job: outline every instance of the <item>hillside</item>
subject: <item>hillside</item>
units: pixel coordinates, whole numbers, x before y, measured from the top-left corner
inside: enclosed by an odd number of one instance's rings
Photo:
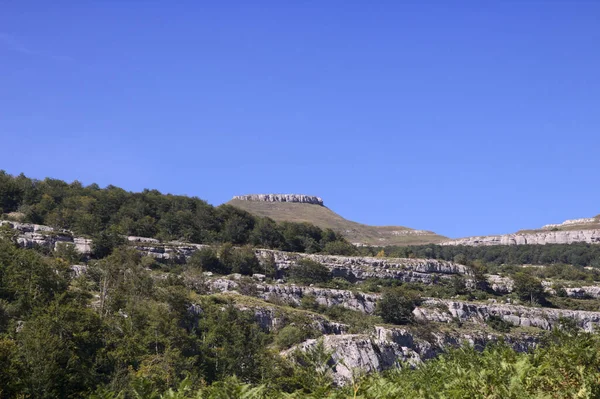
[[[559,224],[547,224],[538,229],[521,230],[515,233],[501,235],[481,236],[468,237],[451,240],[440,243],[442,245],[459,245],[478,246],[501,245],[528,245],[565,244],[580,243],[595,244],[600,243],[600,215],[589,218],[583,218],[567,220]]]
[[[315,201],[303,202],[299,199],[295,201],[276,201],[266,196],[254,196],[234,197],[228,204],[257,216],[268,217],[279,222],[285,221],[292,222],[308,222],[324,229],[329,228],[344,235],[346,239],[355,244],[384,246],[393,245],[416,245],[432,243],[438,243],[447,239],[430,231],[418,230],[400,226],[370,226],[347,220],[322,204],[321,198],[302,196],[306,198],[314,198]],[[287,198],[297,198],[292,195]]]
[[[198,199],[166,195],[153,190],[133,194],[112,186],[105,189],[48,179],[42,181],[0,174],[0,202],[4,219],[0,226],[0,399],[16,397],[163,398],[177,390],[180,398],[223,398],[222,392],[232,392],[227,398],[376,398],[425,397],[412,386],[431,386],[430,398],[445,392],[447,380],[463,383],[466,375],[452,371],[461,366],[498,376],[498,369],[509,370],[493,384],[513,387],[516,381],[553,381],[564,386],[565,374],[583,376],[594,389],[600,390],[596,377],[600,361],[573,361],[573,354],[600,351],[600,270],[598,264],[600,246],[576,245],[477,247],[427,245],[378,248],[351,246],[341,234],[321,229],[326,226],[381,242],[390,237],[418,240],[435,234],[401,227],[373,227],[350,222],[325,207],[321,198],[297,195],[261,195],[236,198],[228,205],[213,207]],[[259,217],[256,208],[296,222],[313,221],[322,228],[300,223],[274,222]],[[544,397],[528,395],[547,388],[527,382],[515,397]],[[469,394],[480,375],[475,373],[467,391],[455,397],[490,397]],[[560,398],[574,397],[584,382],[574,384]],[[548,226],[545,234],[573,233]],[[254,215],[230,205],[252,205]],[[530,350],[536,352],[535,363],[521,367],[530,357]],[[562,366],[560,374],[545,374]],[[518,378],[514,369],[529,373]],[[259,392],[269,384],[269,394]],[[467,342],[474,346],[458,351]]]
[[[263,398],[359,398],[438,397],[452,389],[453,397],[500,397],[541,398],[538,392],[561,392],[555,398],[571,398],[584,389],[600,390],[597,375],[600,358],[580,355],[600,351],[600,274],[597,268],[583,268],[571,265],[528,267],[517,264],[507,267],[476,260],[481,272],[454,261],[400,257],[345,256],[302,253],[256,248],[160,241],[149,237],[124,237],[124,243],[99,259],[92,259],[95,242],[69,231],[42,225],[4,221],[0,225],[0,364],[0,399],[29,395],[36,398],[75,397],[89,398]],[[552,262],[572,249],[565,245],[547,259]],[[472,248],[442,247],[458,251],[465,261]],[[497,396],[490,385],[501,387]],[[510,388],[519,395],[504,395]],[[474,386],[481,395],[472,395]]]

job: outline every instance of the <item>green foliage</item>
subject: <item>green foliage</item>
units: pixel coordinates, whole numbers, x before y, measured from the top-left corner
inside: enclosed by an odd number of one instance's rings
[[[202,271],[211,272],[222,274],[228,274],[228,270],[223,265],[219,259],[216,252],[213,248],[205,247],[194,252],[188,260],[187,262],[188,266]]]
[[[362,312],[346,308],[339,305],[335,305],[320,310],[322,313],[331,319],[349,325],[349,333],[364,333],[372,330],[373,326],[382,322],[381,318],[376,316],[368,315]]]
[[[531,304],[536,303],[541,304],[545,303],[545,292],[540,280],[529,274],[524,272],[520,272],[513,275],[514,284],[513,291],[521,300],[530,302]]]
[[[385,252],[388,257],[441,259],[471,266],[476,261],[480,261],[484,265],[492,266],[533,264],[538,265],[557,265],[557,269],[551,269],[556,277],[562,274],[561,265],[569,265],[576,266],[576,269],[567,269],[569,273],[576,271],[577,273],[570,276],[579,279],[591,277],[597,279],[600,275],[598,271],[587,271],[582,268],[585,266],[600,267],[600,246],[582,243],[575,243],[571,244],[519,245],[471,246],[448,246],[434,245],[408,246],[404,247],[396,246],[385,247]],[[363,247],[360,251],[375,253],[380,249]]]
[[[395,324],[406,324],[412,322],[413,318],[412,312],[419,303],[420,301],[420,297],[417,292],[409,290],[401,286],[385,289],[377,305],[376,314],[380,316],[385,322]]]
[[[92,252],[95,258],[99,259],[107,256],[111,254],[116,248],[125,244],[125,240],[120,232],[113,228],[102,231],[94,236],[92,243]]]
[[[290,268],[289,275],[290,280],[294,282],[307,285],[310,284],[315,284],[326,283],[332,279],[333,277],[329,269],[320,263],[307,258],[299,260],[296,265]]]
[[[137,396],[152,398],[246,398],[275,399],[292,398],[315,399],[387,399],[408,398],[541,399],[597,398],[600,394],[600,383],[597,372],[600,367],[600,343],[597,336],[586,334],[572,336],[564,333],[555,333],[547,344],[529,354],[519,353],[502,344],[489,346],[481,353],[470,347],[451,350],[447,353],[416,368],[405,367],[384,373],[355,378],[351,383],[343,387],[332,386],[331,371],[335,365],[321,343],[308,351],[295,353],[294,360],[299,366],[294,370],[294,374],[278,380],[295,393],[287,393],[277,389],[271,389],[263,384],[255,385],[245,383],[236,378],[229,378],[198,390],[193,390],[190,383],[154,396]],[[116,398],[116,396],[91,396],[95,398]]]
[[[73,230],[76,234],[94,237],[94,257],[99,258],[107,256],[117,247],[122,244],[121,235],[152,237],[166,241],[179,240],[188,242],[214,244],[228,242],[237,245],[251,244],[267,248],[313,253],[322,251],[325,247],[328,253],[349,253],[357,250],[337,233],[305,223],[276,223],[270,219],[257,217],[229,205],[214,207],[195,197],[177,196],[146,189],[139,193],[132,193],[111,185],[103,189],[94,184],[85,187],[77,181],[70,184],[55,179],[35,180],[22,175],[14,177],[0,170],[0,214],[18,211],[22,213],[24,221]]]
[[[291,347],[304,341],[310,337],[310,332],[306,329],[302,329],[293,325],[289,325],[284,327],[278,331],[274,341],[277,346],[281,349],[286,349]]]
[[[491,315],[486,321],[486,324],[492,328],[493,329],[500,332],[506,333],[510,332],[512,326],[513,325],[508,322],[507,322],[499,316],[495,315]]]
[[[355,246],[351,244],[346,241],[340,240],[329,242],[324,245],[322,252],[326,254],[335,254],[347,256],[357,255],[358,252]]]

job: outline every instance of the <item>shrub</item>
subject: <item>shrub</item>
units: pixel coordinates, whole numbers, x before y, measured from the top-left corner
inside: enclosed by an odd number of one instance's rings
[[[285,349],[289,348],[306,340],[310,334],[305,330],[304,330],[292,325],[289,325],[282,328],[277,334],[274,341],[277,346],[281,349]]]
[[[206,247],[198,250],[192,254],[188,261],[188,265],[193,268],[199,269],[203,271],[207,271],[222,274],[228,274],[229,270],[221,263],[214,250],[214,249]]]
[[[495,315],[491,315],[486,321],[486,324],[493,329],[500,332],[506,333],[510,332],[512,326],[513,325],[503,319],[499,316]]]
[[[292,281],[301,284],[312,284],[327,283],[332,279],[332,275],[329,269],[320,263],[309,259],[303,259],[298,262],[296,266],[291,268],[289,272],[289,276]]]
[[[377,303],[376,314],[382,317],[385,322],[395,324],[405,324],[409,323],[413,320],[413,316],[412,312],[421,300],[419,295],[416,292],[407,290],[401,286],[399,287],[389,288],[384,291],[381,298]]]

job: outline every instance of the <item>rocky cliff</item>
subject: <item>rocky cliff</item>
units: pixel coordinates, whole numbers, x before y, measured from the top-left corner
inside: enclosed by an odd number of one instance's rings
[[[596,224],[600,224],[600,217],[594,217],[592,218],[583,218],[567,220],[562,223],[558,224],[548,224],[543,226],[542,229],[544,230],[559,229],[567,227],[577,226],[584,227],[590,227]]]
[[[519,233],[491,236],[480,236],[457,239],[441,242],[440,245],[455,245],[478,246],[503,245],[519,245],[532,244],[536,245],[555,244],[568,244],[580,242],[594,244],[600,243],[600,229],[591,229],[589,230],[544,231],[543,232]]]
[[[498,316],[507,322],[518,327],[533,327],[544,330],[549,330],[560,325],[563,319],[571,319],[576,326],[586,331],[597,331],[600,324],[600,312],[545,308],[540,308],[499,303],[492,301],[485,303],[460,301],[430,298],[414,310],[416,318],[430,321],[451,323],[455,320],[467,321],[478,324],[483,324],[492,316]]]
[[[323,202],[322,198],[316,196],[312,196],[299,194],[252,194],[248,195],[234,196],[233,200],[251,201],[264,202],[282,202],[301,203],[305,203],[323,206]]]
[[[319,339],[311,339],[289,350],[283,352],[283,356],[288,356],[297,349],[306,351],[316,347],[320,340],[323,344],[324,349],[331,353],[331,360],[334,382],[338,385],[342,385],[352,381],[354,374],[377,371],[382,371],[397,367],[405,363],[416,365],[423,361],[436,356],[451,347],[457,347],[468,344],[478,349],[484,348],[487,344],[501,340],[517,350],[523,352],[535,346],[539,340],[538,336],[527,334],[516,334],[508,335],[478,331],[458,331],[439,332],[431,334],[431,340],[424,340],[416,333],[410,329],[379,326],[375,326],[370,333],[358,334],[327,335]]]
[[[91,240],[83,237],[74,237],[71,232],[64,230],[57,230],[51,227],[42,225],[35,224],[4,221],[0,221],[0,226],[7,225],[15,230],[17,234],[16,240],[19,245],[25,248],[32,248],[36,246],[40,246],[55,250],[62,243],[74,245],[75,249],[82,254],[86,255],[91,252]]]

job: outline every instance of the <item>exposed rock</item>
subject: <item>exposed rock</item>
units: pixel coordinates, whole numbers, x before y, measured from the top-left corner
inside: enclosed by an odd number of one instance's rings
[[[236,200],[250,201],[271,202],[285,202],[302,203],[306,203],[324,206],[322,198],[316,196],[312,196],[299,194],[252,194],[250,195],[234,196],[233,199]]]
[[[87,271],[87,266],[85,265],[71,265],[70,268],[73,272],[76,278],[86,273]]]
[[[600,243],[600,229],[591,229],[588,230],[549,231],[528,233],[518,233],[502,235],[469,237],[442,242],[438,245],[455,245],[478,246],[505,245],[523,245],[568,244],[579,242],[594,244]]]
[[[564,287],[565,291],[568,297],[576,298],[580,299],[593,298],[597,299],[600,298],[600,286],[584,286],[580,287]]]
[[[250,310],[254,312],[255,319],[264,331],[273,331],[295,322],[287,320],[287,316],[273,307],[250,307],[239,305],[237,309],[244,310]],[[347,325],[341,323],[333,322],[324,317],[314,314],[307,313],[306,315],[310,320],[311,327],[322,334],[333,335],[338,335],[347,333],[348,329]]]
[[[592,331],[597,330],[600,323],[600,312],[583,311],[547,308],[539,308],[504,304],[468,302],[432,298],[427,300],[413,311],[416,318],[431,321],[451,323],[455,320],[467,321],[482,324],[492,315],[498,316],[515,326],[532,327],[548,330],[560,326],[562,319],[572,319],[578,327],[586,331]]]
[[[80,253],[86,255],[91,253],[92,249],[92,241],[93,240],[80,237],[74,237],[73,240],[74,246],[75,244],[75,249]]]
[[[127,239],[129,242],[133,242],[152,243],[160,243],[160,241],[158,239],[146,237],[132,236],[128,236]]]
[[[487,275],[486,277],[490,288],[496,293],[502,295],[512,292],[513,287],[514,283],[512,279],[508,277],[504,277],[497,275]]]
[[[9,221],[0,221],[0,226],[7,225],[14,229],[18,234],[16,238],[17,244],[25,248],[44,247],[52,250],[56,250],[57,246],[62,243],[73,244],[78,252],[84,255],[89,255],[91,252],[91,240],[80,237],[74,237],[70,231],[64,230],[60,230],[47,226],[34,224]]]
[[[449,278],[453,275],[460,275],[471,276],[471,270],[466,266],[447,261],[427,259],[397,258],[357,257],[293,253],[269,250],[256,250],[256,254],[262,263],[272,259],[277,270],[281,271],[295,266],[300,259],[307,258],[319,262],[329,268],[334,276],[346,278],[350,280],[365,280],[371,278],[391,278],[406,282],[419,282],[431,285],[437,279]]]
[[[536,345],[539,337],[524,334],[508,335],[490,334],[483,332],[460,333],[460,332],[432,333],[432,343],[417,337],[410,330],[402,328],[391,328],[376,326],[371,334],[359,334],[327,335],[322,338],[324,350],[331,352],[331,360],[334,382],[338,385],[343,385],[351,381],[354,374],[358,372],[359,374],[390,369],[399,366],[403,363],[415,365],[425,360],[436,356],[448,348],[461,346],[467,343],[479,350],[483,349],[489,342],[496,342],[501,339],[518,351],[525,351]],[[311,339],[281,354],[288,356],[296,349],[309,350],[317,346],[319,340]]]
[[[558,228],[571,226],[578,225],[587,225],[591,224],[600,223],[600,221],[598,217],[593,217],[595,218],[583,218],[567,220],[562,223],[558,224],[548,224],[543,226],[542,229],[546,230]]]
[[[379,295],[354,292],[346,290],[317,288],[293,285],[258,285],[259,297],[267,300],[277,298],[294,305],[300,305],[302,298],[306,296],[313,296],[318,304],[324,306],[329,307],[339,305],[354,310],[369,314],[374,313],[376,305]]]

